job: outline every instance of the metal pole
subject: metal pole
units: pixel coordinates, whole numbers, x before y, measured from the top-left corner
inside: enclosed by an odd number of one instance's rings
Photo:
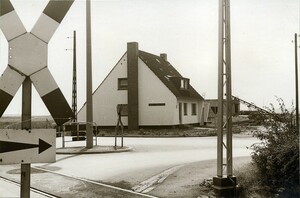
[[[219,39],[218,60],[218,113],[218,119],[217,128],[218,132],[217,143],[217,176],[222,178],[223,174],[223,71],[223,21],[224,20],[223,13],[223,0],[219,0]]]
[[[93,146],[93,111],[92,90],[92,58],[91,37],[91,4],[90,0],[86,0],[86,59],[87,83],[87,91],[86,95],[87,99],[86,108],[86,127],[87,135],[86,148],[92,148]]]
[[[232,174],[233,170],[232,163],[232,101],[231,78],[231,46],[230,23],[230,0],[219,0],[219,46],[218,69],[218,133],[218,137],[217,148],[218,152],[217,159],[217,176],[213,178],[213,184],[215,191],[217,197],[235,197],[235,193],[236,179]],[[223,123],[224,105],[226,104],[226,119]],[[223,138],[225,125],[226,127],[226,142],[224,142]],[[224,178],[223,171],[224,166],[226,169],[227,174]],[[223,154],[226,153],[226,162],[224,163]],[[226,95],[226,103],[225,103],[224,95]],[[226,84],[226,90],[224,87]],[[226,152],[223,152],[225,148]]]
[[[225,8],[226,20],[226,24],[225,22],[226,28],[226,33],[225,31],[226,39],[226,52],[225,50],[226,56],[226,102],[227,110],[226,117],[227,123],[226,127],[227,131],[227,135],[226,139],[227,143],[226,142],[227,148],[227,176],[232,176],[233,172],[232,161],[232,96],[231,75],[231,43],[230,38],[231,40],[230,29],[230,0],[226,0]]]
[[[22,121],[21,128],[26,130],[30,130],[31,128],[31,98],[32,88],[31,81],[29,77],[26,77],[23,83],[22,90]],[[23,198],[30,198],[30,174],[31,164],[29,163],[22,163],[21,166],[21,186],[20,197]]]
[[[297,43],[297,33],[295,33],[295,84],[296,94],[295,92],[296,96],[296,129],[299,133],[300,128],[299,127],[300,123],[299,125],[299,105],[298,88],[298,57],[297,46],[298,48]]]

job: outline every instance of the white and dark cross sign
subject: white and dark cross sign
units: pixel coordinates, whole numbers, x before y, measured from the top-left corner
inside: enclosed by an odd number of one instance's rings
[[[60,125],[64,123],[74,116],[74,115],[70,107],[50,72],[47,65],[48,43],[74,1],[75,0],[50,0],[46,7],[31,31],[32,32],[27,32],[25,28],[9,0],[0,0],[0,27],[8,42],[9,46],[9,56],[8,65],[4,72],[0,78],[0,117],[1,117],[26,77],[29,77],[56,123]]]

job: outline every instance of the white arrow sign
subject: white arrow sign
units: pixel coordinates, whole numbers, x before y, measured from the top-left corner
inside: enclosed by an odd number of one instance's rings
[[[55,162],[56,144],[56,139],[55,130],[51,129],[42,129],[24,130],[4,129],[0,129],[0,164],[9,164],[32,163],[46,163]]]

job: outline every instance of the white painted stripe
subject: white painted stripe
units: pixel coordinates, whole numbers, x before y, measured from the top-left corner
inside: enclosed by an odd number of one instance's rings
[[[36,89],[41,97],[42,97],[47,94],[58,88],[58,86],[55,81],[48,68],[46,66],[45,68],[37,72],[30,76],[30,78]]]
[[[121,191],[126,192],[133,194],[142,196],[152,198],[157,198],[157,197],[150,195],[140,193],[125,189],[124,189],[117,187],[101,183],[92,181],[90,180],[76,177],[65,174],[59,173],[45,169],[37,167],[33,167],[33,168],[44,171],[55,174],[71,178],[86,182],[94,184],[105,187]]]
[[[173,167],[166,170],[144,181],[137,185],[132,188],[134,191],[143,193],[147,193],[154,189],[160,184],[170,175],[176,171],[184,165],[179,165],[174,167]]]
[[[6,38],[9,41],[27,32],[23,24],[17,14],[15,10],[13,11],[1,16],[0,19],[0,27]]]
[[[0,78],[0,89],[6,92],[12,96],[14,96],[25,79],[25,76],[23,76],[19,73],[9,67],[7,67],[4,72]]]
[[[48,43],[59,25],[60,24],[48,16],[43,13],[42,13],[38,20],[31,31],[31,33],[45,42]]]

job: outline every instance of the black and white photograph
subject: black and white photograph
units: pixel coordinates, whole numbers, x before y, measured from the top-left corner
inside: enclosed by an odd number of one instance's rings
[[[300,127],[299,104],[300,0],[0,0],[0,198],[202,198],[296,198],[300,197],[299,146]]]

